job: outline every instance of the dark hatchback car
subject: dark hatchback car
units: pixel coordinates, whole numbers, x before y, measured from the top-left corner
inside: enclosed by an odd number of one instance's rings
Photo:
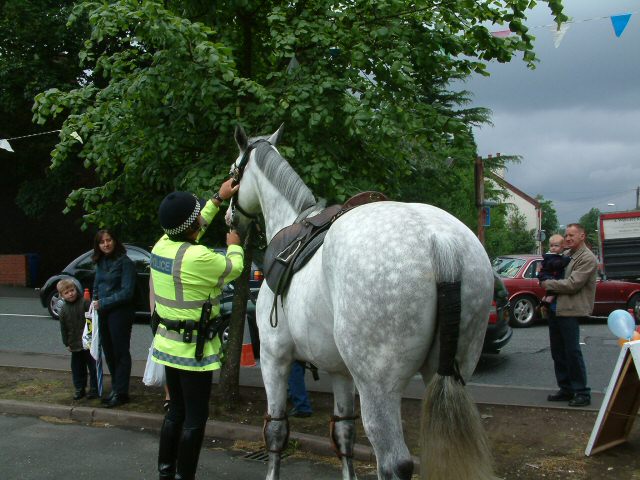
[[[494,298],[489,315],[489,318],[482,351],[484,353],[498,353],[511,339],[513,332],[509,324],[510,315],[511,315],[509,299],[509,294],[501,278],[496,275],[494,278]]]
[[[93,251],[88,251],[75,259],[59,274],[50,277],[39,291],[41,303],[46,308],[54,319],[58,319],[60,297],[56,288],[57,282],[63,278],[70,278],[81,293],[86,289],[92,290],[95,273],[95,265],[91,259]],[[150,316],[149,307],[149,296],[150,252],[140,247],[125,243],[127,254],[134,263],[136,270],[136,284],[134,296],[134,300],[137,317],[148,320]],[[251,274],[250,285],[251,290],[259,288],[262,278],[262,272],[254,263]],[[233,286],[227,285],[223,291],[221,309],[230,309],[230,305],[233,294]],[[215,248],[217,252],[225,254],[225,249]],[[253,306],[249,304],[248,309]]]

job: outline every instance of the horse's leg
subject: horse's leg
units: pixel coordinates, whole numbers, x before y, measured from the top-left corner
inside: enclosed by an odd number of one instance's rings
[[[286,413],[287,387],[287,380],[290,369],[290,362],[280,359],[276,359],[262,352],[261,359],[261,369],[268,402],[267,414],[265,420],[263,435],[269,458],[266,480],[279,480],[281,457],[281,452],[286,448],[289,435],[289,425]]]
[[[331,374],[334,397],[334,415],[330,421],[330,436],[335,450],[342,463],[342,475],[344,480],[352,480],[357,478],[353,466],[353,448],[355,441],[355,410],[354,406],[355,398],[355,389],[353,380],[350,376],[337,374]]]
[[[402,396],[400,392],[385,392],[377,385],[369,382],[365,385],[358,385],[363,423],[367,436],[373,446],[376,456],[378,478],[382,480],[410,480],[414,469],[413,461],[409,451],[404,441],[401,419],[401,402]]]

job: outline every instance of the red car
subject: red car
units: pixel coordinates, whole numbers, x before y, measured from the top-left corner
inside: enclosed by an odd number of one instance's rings
[[[494,270],[502,279],[510,295],[509,299],[511,304],[511,326],[516,327],[528,327],[538,319],[536,308],[545,294],[545,290],[540,287],[536,272],[542,260],[540,255],[524,255],[507,255],[498,257],[492,262]],[[596,296],[592,316],[608,316],[614,309],[634,309],[636,322],[640,324],[640,283],[616,280],[606,280],[598,278],[596,286]]]

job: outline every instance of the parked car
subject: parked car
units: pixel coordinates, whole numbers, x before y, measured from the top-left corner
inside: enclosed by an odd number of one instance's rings
[[[74,259],[62,272],[49,278],[44,284],[39,293],[42,305],[46,308],[54,319],[59,319],[60,298],[56,288],[57,282],[61,279],[67,277],[73,280],[81,294],[86,289],[92,290],[95,273],[95,265],[91,259],[93,249]],[[125,243],[127,254],[133,261],[136,269],[136,284],[134,298],[136,316],[148,320],[150,316],[149,307],[149,296],[150,252],[140,247]],[[250,282],[250,288],[255,289],[259,288],[263,278],[261,269],[253,264]],[[229,292],[233,296],[233,287],[226,286],[222,296],[229,299]],[[225,254],[226,250],[222,248],[216,248],[219,253]]]
[[[511,312],[511,326],[516,327],[528,327],[539,319],[537,308],[546,291],[540,287],[537,275],[538,268],[542,261],[542,256],[523,254],[521,255],[508,255],[497,257],[493,262],[494,269],[502,278],[510,294]],[[596,285],[596,296],[592,316],[606,316],[614,310],[619,309],[633,309],[635,315],[636,323],[640,323],[640,283],[631,281],[607,280],[599,276]]]
[[[509,324],[510,313],[509,294],[501,278],[495,274],[494,297],[489,316],[483,347],[482,353],[499,353],[502,348],[510,341],[513,332]]]

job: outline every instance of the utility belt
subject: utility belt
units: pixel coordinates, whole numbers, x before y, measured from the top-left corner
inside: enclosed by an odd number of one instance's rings
[[[192,343],[194,330],[197,331],[195,357],[198,361],[202,360],[205,341],[211,340],[216,336],[221,317],[210,318],[212,307],[210,300],[207,300],[203,305],[200,320],[175,320],[165,319],[161,317],[154,311],[152,317],[152,323],[162,324],[167,330],[171,330],[180,333],[182,330],[182,341],[185,343]]]

